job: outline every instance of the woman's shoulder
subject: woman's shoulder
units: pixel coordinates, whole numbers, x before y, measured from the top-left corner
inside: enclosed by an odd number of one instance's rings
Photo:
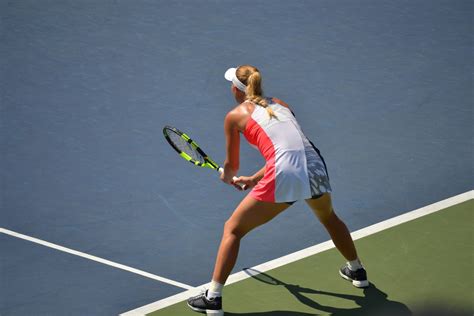
[[[231,110],[227,113],[226,118],[225,120],[229,123],[237,127],[238,130],[242,132],[244,130],[248,120],[251,116],[253,112],[255,109],[255,104],[247,101],[237,105]]]
[[[292,114],[295,118],[296,117],[293,111],[287,103],[277,98],[273,97],[272,100],[275,103],[287,108]]]
[[[241,114],[242,115],[251,115],[255,109],[256,105],[256,104],[250,101],[246,100],[245,101],[235,107],[233,111],[235,111]]]
[[[290,106],[285,102],[280,99],[279,99],[275,97],[269,97],[269,99],[273,102],[271,103],[276,103],[281,105],[289,109],[290,109]]]

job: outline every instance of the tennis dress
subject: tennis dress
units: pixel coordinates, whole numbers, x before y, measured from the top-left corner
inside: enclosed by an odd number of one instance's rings
[[[266,160],[266,167],[264,176],[252,190],[249,194],[257,200],[269,202],[293,202],[298,200],[311,198],[332,191],[326,166],[324,160],[319,151],[305,136],[291,111],[286,107],[267,99],[268,105],[273,111],[277,118],[271,118],[265,108],[256,105],[243,133],[248,142],[256,147]]]

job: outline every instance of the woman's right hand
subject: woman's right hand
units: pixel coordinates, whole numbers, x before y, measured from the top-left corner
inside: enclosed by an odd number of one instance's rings
[[[254,177],[252,175],[251,177],[247,176],[240,176],[236,178],[238,179],[233,180],[233,184],[237,189],[242,190],[247,190],[254,187],[257,183],[259,181],[255,181]],[[243,187],[238,185],[243,185]]]

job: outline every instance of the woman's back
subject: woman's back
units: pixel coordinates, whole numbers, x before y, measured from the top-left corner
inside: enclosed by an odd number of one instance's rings
[[[265,176],[254,189],[253,193],[257,198],[267,201],[291,201],[309,198],[331,190],[324,162],[318,151],[306,137],[303,133],[295,117],[289,108],[271,99],[267,99],[268,106],[276,116],[270,117],[266,108],[256,105],[248,120],[243,134],[250,143],[258,148],[266,161]]]
[[[267,159],[270,150],[269,147],[272,146],[276,153],[281,153],[285,151],[303,150],[303,140],[306,138],[302,132],[300,127],[290,109],[268,98],[268,107],[272,110],[276,117],[270,117],[266,109],[260,106],[256,105],[254,110],[249,119],[245,128],[244,135],[251,144],[256,146],[261,151],[263,156]]]

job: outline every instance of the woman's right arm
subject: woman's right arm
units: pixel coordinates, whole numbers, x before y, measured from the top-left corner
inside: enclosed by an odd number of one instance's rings
[[[236,179],[235,182],[244,185],[244,190],[246,190],[252,188],[263,178],[265,171],[265,166],[262,168],[253,175],[251,176],[241,176]]]
[[[263,178],[265,171],[266,167],[264,166],[251,177],[253,182],[255,183],[255,185]]]

